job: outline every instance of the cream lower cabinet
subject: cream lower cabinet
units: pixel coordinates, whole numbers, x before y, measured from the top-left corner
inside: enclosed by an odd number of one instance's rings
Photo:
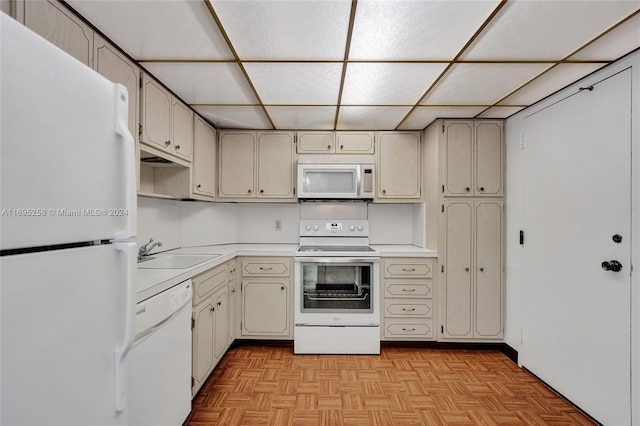
[[[377,166],[376,171],[377,178],[375,202],[421,202],[420,150],[420,134],[416,132],[378,132]]]
[[[383,258],[381,263],[383,272],[383,296],[381,302],[381,322],[382,326],[381,335],[381,340],[435,340],[434,313],[435,309],[434,260],[426,258]]]
[[[292,259],[288,258],[241,258],[239,262],[241,269],[241,290],[240,305],[241,315],[238,338],[247,338],[291,339],[292,333]]]
[[[442,290],[442,322],[440,332],[442,339],[461,340],[498,340],[504,338],[504,279],[503,275],[504,241],[504,208],[502,200],[476,199],[445,200],[443,215],[442,227],[444,246],[441,260]]]
[[[295,193],[296,163],[294,137],[293,132],[282,132],[223,131],[219,133],[219,175],[218,198],[230,201],[265,201],[274,202],[295,200]]]
[[[192,328],[192,395],[196,394],[222,357],[229,346],[229,302],[228,271],[230,262],[211,269],[197,276],[192,279],[194,286]]]

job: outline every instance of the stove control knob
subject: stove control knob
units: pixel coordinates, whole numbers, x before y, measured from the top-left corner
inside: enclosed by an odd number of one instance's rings
[[[357,231],[361,231],[359,232],[363,231],[364,228],[363,225],[358,225],[357,229],[359,230]]]
[[[314,225],[313,228],[314,231],[318,231],[319,230],[319,226],[318,225]]]
[[[354,229],[356,229],[354,225],[350,225],[349,228],[351,232],[352,230],[352,232],[356,230]]]
[[[311,225],[306,225],[305,228],[306,231],[310,231],[311,229]]]

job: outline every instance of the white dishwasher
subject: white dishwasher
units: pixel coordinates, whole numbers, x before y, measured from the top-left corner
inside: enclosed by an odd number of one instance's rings
[[[192,280],[188,280],[137,304],[136,313],[136,333],[134,343],[129,355],[129,424],[133,426],[181,426],[191,410],[191,364],[192,354],[191,331],[192,301]]]

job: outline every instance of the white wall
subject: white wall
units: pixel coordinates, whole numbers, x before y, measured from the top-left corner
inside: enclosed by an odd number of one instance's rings
[[[238,209],[236,204],[196,202],[181,202],[181,239],[183,247],[219,244],[227,244],[236,243],[237,239],[237,235],[238,217],[237,213]]]
[[[370,229],[370,244],[415,244],[416,240],[422,241],[422,223],[420,211],[421,204],[368,204],[368,214]],[[416,216],[420,216],[416,220]]]
[[[506,343],[517,350],[526,350],[521,343],[521,327],[524,322],[522,315],[526,310],[528,301],[524,297],[522,269],[523,260],[519,238],[519,230],[523,228],[523,177],[525,173],[523,152],[520,147],[520,139],[524,129],[524,116],[541,109],[561,99],[578,88],[603,79],[629,67],[633,67],[632,122],[632,206],[632,263],[640,266],[640,181],[638,175],[640,168],[640,93],[637,86],[640,79],[640,52],[636,52],[574,85],[508,119],[506,123],[507,158],[507,198],[506,218],[507,222],[506,236],[507,240],[506,285]],[[632,317],[632,399],[634,418],[634,424],[640,424],[640,342],[640,280],[635,273],[632,277],[631,313]],[[567,315],[571,315],[572,306],[567,306]],[[594,336],[594,344],[598,344],[598,336]],[[601,106],[606,109],[606,105]]]
[[[299,240],[299,231],[300,209],[299,204],[265,204],[251,203],[243,204],[239,203],[237,206],[237,215],[238,219],[237,228],[237,243],[292,243],[297,244]],[[281,230],[275,230],[275,220],[281,220]]]
[[[138,235],[136,241],[139,245],[146,243],[150,238],[162,242],[163,247],[154,249],[153,252],[168,250],[182,246],[181,229],[181,202],[177,201],[143,197],[138,197]]]

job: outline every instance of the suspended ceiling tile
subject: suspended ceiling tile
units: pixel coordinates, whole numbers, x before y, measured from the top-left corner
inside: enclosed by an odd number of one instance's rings
[[[600,34],[633,12],[638,8],[638,1],[509,1],[464,54],[462,59],[475,60],[525,60],[562,59]]]
[[[234,129],[271,129],[272,127],[261,106],[194,106],[195,111],[214,124],[217,129],[227,128]]]
[[[183,0],[125,1],[100,1],[70,0],[66,2],[92,23],[116,44],[136,60],[157,59],[233,59],[232,55],[225,41],[214,22],[204,2]]]
[[[295,105],[333,105],[337,103],[342,71],[342,63],[246,63],[245,68],[257,92],[264,104],[274,105],[278,104]]]
[[[445,68],[446,64],[436,63],[348,63],[342,99],[342,104],[349,105],[363,105],[367,104],[380,105],[414,105]]]
[[[600,68],[605,65],[600,63],[595,64],[560,64],[552,68],[498,104],[502,105],[530,105],[544,98]]]
[[[486,119],[490,118],[499,119],[503,119],[508,117],[526,108],[522,106],[514,107],[507,107],[495,106],[485,111],[476,118]]]
[[[549,64],[455,64],[437,84],[421,104],[426,105],[491,105],[510,93],[521,85],[549,67]]]
[[[346,1],[210,1],[235,49],[241,59],[300,59],[343,60],[350,15],[351,3]]]
[[[570,57],[571,60],[615,60],[640,47],[640,13],[632,18],[583,49]]]
[[[143,63],[142,65],[186,102],[190,104],[256,104],[257,100],[237,64],[227,63]]]
[[[357,6],[349,58],[353,60],[385,59],[390,60],[403,59],[453,59],[497,5],[499,1],[360,1]]]
[[[366,107],[344,106],[340,108],[337,126],[337,130],[394,130],[407,113],[410,111],[411,107]]]
[[[326,129],[333,129],[336,111],[336,106],[309,107],[299,106],[294,107],[286,106],[267,106],[266,109],[277,129],[307,130]]]
[[[420,106],[415,109],[403,123],[399,126],[399,130],[421,130],[425,128],[436,119],[441,118],[473,118],[487,108],[483,106],[473,107],[457,107],[435,106]]]

